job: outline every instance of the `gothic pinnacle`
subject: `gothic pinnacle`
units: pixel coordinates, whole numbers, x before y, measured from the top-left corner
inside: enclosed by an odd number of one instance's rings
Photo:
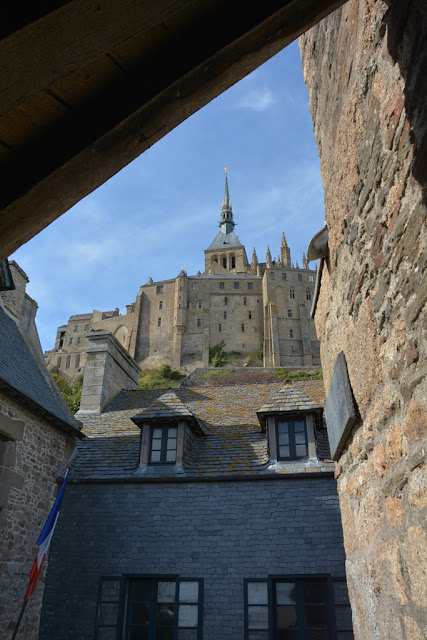
[[[233,219],[232,205],[230,201],[229,192],[228,179],[227,175],[228,171],[228,166],[225,169],[225,182],[224,199],[221,208],[221,213],[220,226],[225,225],[225,233],[228,233],[234,229],[235,223]]]

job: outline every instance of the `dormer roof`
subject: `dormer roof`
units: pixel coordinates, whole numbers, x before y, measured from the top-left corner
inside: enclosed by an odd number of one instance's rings
[[[273,393],[267,402],[257,411],[257,415],[262,427],[265,428],[266,424],[266,416],[271,415],[285,413],[305,412],[303,413],[323,412],[323,406],[317,403],[293,385],[289,383]]]

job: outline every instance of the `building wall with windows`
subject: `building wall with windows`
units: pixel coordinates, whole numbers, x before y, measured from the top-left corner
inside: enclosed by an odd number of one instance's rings
[[[70,639],[161,638],[165,640],[211,640],[224,639],[269,640],[297,630],[305,640],[352,640],[351,615],[346,593],[344,552],[337,494],[322,415],[323,387],[321,379],[276,383],[181,388],[173,390],[123,390],[99,413],[79,413],[87,438],[79,443],[51,550],[39,640]]]
[[[225,351],[238,353],[243,357],[254,356],[263,346],[264,366],[289,367],[320,367],[320,352],[313,321],[308,317],[314,292],[316,270],[310,270],[304,255],[302,268],[292,262],[290,249],[283,234],[278,257],[272,258],[269,247],[266,253],[266,261],[259,264],[255,249],[249,264],[245,248],[234,232],[234,222],[226,184],[226,192],[222,208],[220,230],[205,253],[205,272],[189,276],[183,269],[175,279],[154,282],[151,277],[146,285],[141,286],[134,303],[128,305],[126,314],[121,315],[118,310],[71,316],[67,325],[58,328],[54,349],[45,353],[46,361],[50,369],[71,378],[83,370],[86,359],[87,338],[85,334],[89,330],[111,331],[140,365],[158,365],[166,362],[175,367],[189,371],[209,365],[209,348],[224,340]]]

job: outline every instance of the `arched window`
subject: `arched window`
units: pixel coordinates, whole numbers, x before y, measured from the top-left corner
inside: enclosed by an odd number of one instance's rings
[[[57,360],[57,366],[59,370],[61,367],[61,356],[59,356]]]
[[[231,269],[235,269],[236,265],[236,260],[234,254],[231,258]]]
[[[295,292],[294,288],[290,288],[290,297],[291,299],[295,299]]]
[[[225,256],[222,259],[222,264],[223,268],[225,268],[226,270],[227,266],[227,260]]]
[[[75,368],[78,368],[80,363],[80,354],[77,354],[75,362]]]
[[[311,300],[311,292],[308,288],[306,291],[306,298],[308,301]]]
[[[66,361],[66,367],[64,368],[68,369],[70,367],[71,357],[72,356],[68,355]]]

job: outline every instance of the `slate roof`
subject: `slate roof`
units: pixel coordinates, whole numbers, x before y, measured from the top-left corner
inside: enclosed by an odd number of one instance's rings
[[[139,420],[158,420],[177,419],[181,417],[194,418],[194,414],[185,406],[173,391],[169,391],[163,394],[135,416]]]
[[[276,414],[285,411],[289,412],[296,411],[303,411],[307,412],[319,411],[323,412],[323,406],[301,391],[294,385],[288,383],[272,394],[268,400],[257,413],[261,422],[265,427],[265,415],[270,414]]]
[[[0,306],[0,387],[6,394],[23,403],[31,410],[38,413],[54,425],[63,427],[81,437],[77,422],[65,403],[59,400],[45,378],[39,366],[26,342],[15,323]]]
[[[122,391],[106,406],[101,414],[76,414],[84,424],[83,431],[88,437],[77,445],[77,454],[71,469],[71,480],[75,482],[140,478],[140,472],[138,468],[141,431],[131,419],[136,416],[148,418],[158,416],[158,411],[164,411],[166,419],[174,415],[194,416],[203,426],[203,435],[196,437],[178,475],[185,478],[242,477],[272,475],[311,471],[331,470],[331,462],[314,463],[306,461],[279,465],[273,470],[269,467],[269,458],[266,435],[261,426],[256,412],[280,394],[284,382],[273,383],[232,385],[217,387],[197,387],[176,389],[172,392],[159,389],[150,390]],[[319,379],[293,381],[291,387],[307,399],[305,404],[317,407],[324,405],[324,394],[323,381]],[[322,427],[316,430],[318,458],[329,458],[326,429]],[[165,465],[161,467],[150,466],[150,479],[167,475],[177,477],[177,473],[172,466]]]
[[[236,234],[233,230],[226,234],[220,230],[212,242],[209,246],[207,250],[218,250],[231,248],[243,246]]]

